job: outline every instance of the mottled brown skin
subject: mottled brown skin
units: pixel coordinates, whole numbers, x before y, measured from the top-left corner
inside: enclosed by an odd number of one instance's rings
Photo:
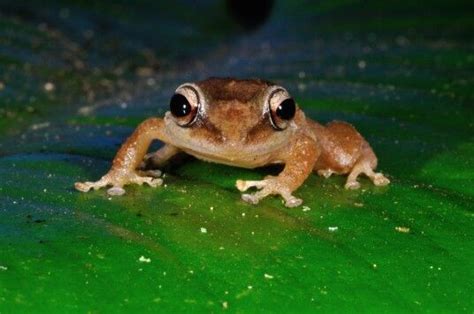
[[[203,160],[241,167],[254,168],[271,164],[285,164],[282,172],[277,176],[270,176],[258,181],[237,180],[236,185],[239,190],[244,192],[251,188],[259,190],[252,194],[242,194],[242,200],[255,204],[268,195],[280,194],[288,207],[298,206],[303,202],[291,194],[306,180],[313,170],[325,178],[333,174],[349,174],[345,186],[349,189],[357,189],[360,185],[356,178],[362,173],[370,178],[375,185],[386,185],[390,181],[380,173],[373,172],[377,165],[377,158],[366,140],[349,123],[334,121],[324,126],[306,117],[298,106],[292,119],[281,119],[275,115],[276,107],[290,97],[287,91],[281,87],[263,80],[240,80],[229,78],[212,78],[200,82],[182,84],[175,92],[185,96],[194,109],[194,113],[181,119],[167,111],[164,118],[151,118],[142,123],[121,147],[114,160],[110,171],[97,182],[76,183],[76,189],[85,192],[107,186],[113,186],[107,192],[112,195],[119,195],[125,193],[122,187],[128,183],[147,184],[154,187],[162,184],[162,180],[140,170],[144,160],[158,167],[179,152],[184,152]],[[161,140],[165,145],[155,153],[145,155],[152,140]]]

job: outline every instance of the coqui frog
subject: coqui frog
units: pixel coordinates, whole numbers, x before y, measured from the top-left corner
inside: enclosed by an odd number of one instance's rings
[[[288,208],[302,205],[302,200],[294,196],[293,192],[302,184],[313,171],[326,178],[334,174],[348,174],[345,189],[356,189],[361,186],[357,179],[360,174],[365,174],[377,186],[385,186],[391,182],[381,173],[373,172],[377,165],[377,158],[369,144],[349,123],[337,121],[322,125],[306,117],[285,88],[267,81],[257,79],[210,78],[196,83],[186,83],[179,86],[171,98],[169,111],[165,113],[164,118],[150,118],[141,123],[121,147],[115,157],[109,172],[96,182],[77,182],[75,186],[77,190],[85,192],[111,185],[108,194],[119,195],[125,193],[123,186],[130,184],[147,184],[153,187],[161,185],[163,180],[143,170],[144,161],[148,164],[160,166],[179,152],[187,153],[201,160],[245,168],[255,168],[273,164],[284,164],[283,170],[276,176],[268,176],[260,180],[236,180],[236,188],[242,192],[241,199],[249,203],[256,204],[262,199],[270,195],[280,195]],[[150,145],[155,139],[164,143],[163,147],[154,153],[146,154]],[[246,192],[253,187],[257,192],[251,193]]]

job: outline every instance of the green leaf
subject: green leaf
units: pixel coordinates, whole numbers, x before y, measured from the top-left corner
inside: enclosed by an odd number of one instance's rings
[[[241,313],[266,312],[295,313],[336,312],[473,312],[473,292],[474,240],[473,186],[474,182],[473,66],[472,19],[466,19],[471,3],[434,1],[431,7],[411,3],[405,10],[397,3],[368,1],[364,10],[355,1],[338,1],[294,6],[292,2],[277,2],[273,16],[261,30],[241,40],[220,6],[205,2],[200,8],[207,19],[181,10],[186,1],[169,8],[142,0],[132,8],[129,3],[93,4],[82,1],[65,2],[69,11],[63,11],[63,1],[47,4],[33,16],[58,29],[45,30],[20,12],[36,12],[34,4],[0,14],[0,38],[5,38],[0,51],[0,212],[0,313],[21,312],[57,313],[72,312],[217,312],[224,310]],[[123,197],[108,197],[103,189],[84,194],[73,189],[74,182],[97,179],[107,171],[118,147],[142,119],[165,112],[169,96],[181,82],[199,79],[204,75],[259,77],[274,80],[287,87],[309,117],[323,123],[334,119],[350,121],[367,138],[378,155],[379,167],[393,181],[388,187],[376,187],[363,178],[361,190],[345,191],[342,175],[324,179],[313,174],[295,193],[304,200],[304,207],[286,208],[278,197],[271,197],[254,206],[244,203],[234,185],[237,179],[258,179],[279,169],[269,168],[249,170],[208,163],[190,158],[166,167],[163,187],[129,186]],[[163,66],[150,77],[136,77],[136,68],[152,66],[149,49]],[[81,27],[88,24],[96,32],[87,51],[70,47],[85,45]],[[96,19],[112,26],[97,35]],[[84,68],[72,68],[68,56],[82,60]],[[184,44],[190,45],[185,65],[179,59]],[[224,22],[218,31],[211,22],[216,16]],[[43,88],[48,81],[55,83],[53,92]],[[432,32],[435,25],[446,27],[442,33]],[[367,18],[378,11],[378,19]],[[185,16],[191,27],[181,23]]]

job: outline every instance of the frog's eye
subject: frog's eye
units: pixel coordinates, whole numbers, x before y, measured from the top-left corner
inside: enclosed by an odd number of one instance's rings
[[[296,105],[294,99],[289,96],[287,92],[283,89],[277,89],[271,93],[269,99],[269,103],[270,119],[273,127],[277,130],[283,130],[287,127],[290,120],[292,120],[295,115],[296,109]]]
[[[198,110],[199,102],[199,98],[196,91],[190,86],[184,86],[179,88],[172,97],[170,101],[170,111],[174,118],[177,124],[181,126],[190,126],[196,119]]]

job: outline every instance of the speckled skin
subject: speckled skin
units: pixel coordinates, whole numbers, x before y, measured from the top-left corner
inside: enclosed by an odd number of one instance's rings
[[[75,183],[76,189],[84,192],[110,185],[109,194],[119,195],[124,193],[123,186],[130,183],[147,184],[154,187],[162,184],[162,180],[139,170],[145,158],[147,163],[159,166],[179,152],[184,152],[203,160],[241,167],[254,168],[270,164],[285,164],[283,171],[277,176],[269,176],[259,181],[249,181],[237,180],[236,187],[243,192],[255,187],[258,191],[252,194],[242,194],[242,200],[255,204],[268,195],[278,194],[284,198],[286,207],[298,206],[303,202],[291,194],[306,180],[313,170],[323,177],[328,177],[332,174],[349,174],[345,186],[348,190],[360,187],[357,177],[362,173],[368,176],[376,186],[389,184],[389,180],[381,174],[373,171],[377,165],[377,158],[366,140],[349,123],[334,121],[324,126],[305,117],[301,109],[297,108],[294,118],[289,121],[281,121],[284,125],[283,130],[278,130],[270,118],[273,103],[278,102],[290,97],[287,91],[281,87],[263,80],[239,80],[228,78],[212,78],[195,83],[187,83],[180,86],[176,92],[185,96],[196,109],[196,116],[191,124],[183,126],[181,121],[167,111],[164,118],[151,118],[143,122],[126,141],[122,146],[114,159],[110,171],[97,182]],[[154,140],[159,140],[165,144],[161,149],[154,153],[146,155],[149,145]]]

